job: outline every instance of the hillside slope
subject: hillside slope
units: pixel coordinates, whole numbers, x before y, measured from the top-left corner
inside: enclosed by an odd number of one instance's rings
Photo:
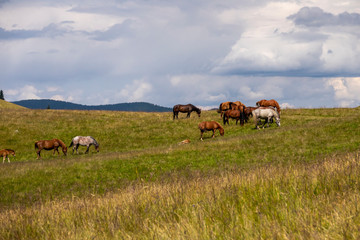
[[[32,109],[46,109],[50,106],[50,109],[75,110],[98,110],[121,111],[125,111],[148,112],[168,112],[173,110],[170,108],[164,107],[149,103],[143,102],[124,103],[103,105],[95,105],[91,106],[87,105],[77,104],[69,102],[46,99],[34,100],[26,100],[16,101],[12,103]]]
[[[0,109],[26,109],[24,108],[26,107],[22,106],[12,103],[8,102],[0,99]]]

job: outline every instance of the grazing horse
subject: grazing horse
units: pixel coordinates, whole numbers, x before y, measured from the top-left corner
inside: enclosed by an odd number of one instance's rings
[[[246,122],[250,119],[248,118],[253,116],[252,111],[253,111],[259,107],[246,107],[244,112],[245,114],[245,118]]]
[[[77,136],[73,138],[69,147],[69,148],[73,146],[73,154],[75,149],[76,149],[76,153],[78,154],[78,149],[79,145],[86,146],[87,146],[87,151],[86,149],[85,154],[89,152],[89,149],[91,145],[94,145],[97,152],[99,152],[99,144],[93,137],[89,136],[83,137],[85,136]]]
[[[0,151],[0,156],[3,156],[3,163],[4,163],[6,158],[8,159],[8,163],[10,163],[9,155],[11,154],[12,155],[15,157],[15,151],[10,149],[4,149]]]
[[[232,110],[235,110],[240,108],[241,106],[246,107],[244,104],[239,101],[235,101],[235,103],[234,101],[231,107]]]
[[[279,105],[277,101],[273,99],[269,100],[266,100],[264,99],[259,101],[255,104],[259,107],[261,106],[263,107],[267,107],[271,106],[277,109],[277,111],[280,115],[281,110]]]
[[[229,102],[224,102],[219,105],[219,109],[216,111],[219,113],[221,113],[221,117],[223,117],[223,113],[228,110],[232,109],[232,105],[235,103],[231,102],[227,101]]]
[[[239,110],[227,110],[223,115],[223,122],[225,126],[227,122],[229,126],[229,118],[236,119],[236,126],[237,124],[237,123],[240,119],[240,125],[243,126],[244,124],[245,116],[245,112],[244,114],[245,107],[242,106],[241,105]]]
[[[198,127],[199,127],[201,133],[200,140],[203,141],[203,133],[206,131],[212,131],[213,133],[212,138],[216,137],[215,136],[215,130],[219,130],[221,136],[225,135],[224,134],[224,130],[222,126],[218,123],[214,121],[205,121],[200,123],[199,123]]]
[[[185,118],[189,118],[192,111],[196,111],[199,117],[200,117],[201,111],[201,109],[191,104],[184,105],[178,104],[173,107],[173,120],[176,118],[174,117],[178,118],[178,112],[187,113],[187,117]]]
[[[50,150],[54,149],[53,154],[54,155],[56,150],[58,152],[58,156],[59,154],[58,148],[61,147],[63,152],[66,157],[67,153],[67,148],[63,141],[62,141],[58,139],[53,139],[51,140],[43,140],[35,142],[35,149],[37,153],[37,159],[41,158],[41,157],[40,153],[42,149],[49,150]]]
[[[259,129],[259,123],[261,123],[261,119],[265,119],[265,121],[262,127],[263,129],[266,123],[267,123],[269,128],[269,123],[272,118],[275,118],[276,123],[279,128],[280,126],[280,118],[278,112],[271,108],[257,108],[252,112],[255,124],[255,128],[258,129]]]

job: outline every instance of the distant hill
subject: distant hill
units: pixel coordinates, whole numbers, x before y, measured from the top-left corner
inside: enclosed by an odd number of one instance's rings
[[[69,102],[61,101],[46,99],[39,100],[24,100],[12,102],[15,104],[31,109],[46,109],[50,106],[50,109],[76,110],[98,110],[121,111],[125,111],[148,112],[168,112],[173,110],[170,108],[160,106],[149,103],[143,102],[121,103],[117,104],[99,105],[87,105],[77,104]]]
[[[0,109],[25,109],[24,107],[10,102],[5,101],[0,99]]]

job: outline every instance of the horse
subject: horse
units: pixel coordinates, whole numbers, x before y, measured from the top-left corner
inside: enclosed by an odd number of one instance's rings
[[[223,115],[223,122],[225,126],[227,122],[229,126],[229,118],[236,119],[236,126],[237,124],[237,123],[240,119],[240,125],[243,126],[244,124],[245,116],[245,112],[244,114],[245,107],[242,106],[241,105],[239,110],[227,110]]]
[[[54,149],[53,154],[54,155],[56,150],[58,152],[58,156],[59,154],[58,148],[61,147],[63,152],[66,157],[67,153],[67,148],[63,141],[62,141],[58,139],[53,139],[51,140],[43,140],[35,142],[35,149],[37,153],[37,159],[41,158],[41,157],[40,153],[42,149],[49,150],[50,150]]]
[[[178,114],[179,112],[186,113],[187,113],[186,119],[187,118],[189,118],[192,111],[196,111],[199,117],[200,117],[201,111],[201,109],[191,104],[184,105],[178,104],[173,107],[173,120],[176,118],[174,117],[178,118]]]
[[[73,138],[69,147],[69,148],[73,146],[73,154],[75,149],[76,149],[76,153],[78,154],[78,149],[79,145],[86,146],[87,146],[87,151],[86,149],[85,154],[89,152],[89,149],[91,145],[94,145],[96,151],[99,152],[99,144],[93,137],[89,136],[77,136]]]
[[[6,158],[8,159],[8,163],[10,163],[9,155],[13,155],[15,158],[15,151],[11,149],[2,149],[4,150],[0,150],[0,156],[3,156],[3,163],[4,163]]]
[[[203,141],[203,133],[206,131],[212,131],[213,133],[212,138],[216,137],[215,136],[215,130],[219,130],[221,136],[225,135],[224,134],[224,130],[222,126],[218,123],[214,121],[205,121],[200,123],[199,122],[198,128],[199,128],[201,133],[200,140]]]
[[[235,103],[229,101],[228,102],[224,102],[219,105],[219,109],[216,111],[219,113],[221,113],[221,118],[223,117],[223,113],[228,110],[232,109],[232,105]]]
[[[279,128],[280,126],[280,118],[278,112],[271,108],[258,108],[253,111],[252,112],[255,124],[255,128],[258,129],[259,129],[259,121],[261,124],[261,119],[265,119],[265,121],[262,127],[263,129],[266,123],[267,123],[269,128],[269,123],[272,118],[275,118],[276,123]]]
[[[269,100],[262,99],[264,100],[261,100],[255,103],[258,107],[262,106],[263,107],[267,107],[271,106],[277,109],[277,111],[280,115],[281,111],[280,107],[277,101],[273,99]]]
[[[246,107],[243,103],[239,101],[235,101],[235,103],[234,101],[231,107],[232,110],[236,110],[240,108],[241,106]]]
[[[249,117],[253,117],[252,111],[253,111],[259,107],[246,107],[244,112],[245,114],[245,118],[246,122],[248,121]]]

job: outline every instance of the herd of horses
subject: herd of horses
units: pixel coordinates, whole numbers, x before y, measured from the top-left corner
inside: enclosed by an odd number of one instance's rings
[[[231,102],[230,101],[221,103],[217,111],[220,113],[223,120],[223,125],[229,124],[229,119],[235,119],[237,124],[240,120],[240,125],[243,126],[245,122],[248,122],[249,118],[252,117],[254,118],[255,128],[258,129],[262,119],[265,120],[262,126],[263,129],[267,123],[268,128],[270,123],[275,119],[277,126],[280,126],[280,114],[281,110],[279,105],[277,101],[273,99],[269,100],[264,99],[256,102],[256,107],[247,107],[239,101]],[[217,129],[222,137],[224,134],[224,129],[218,122],[214,121],[204,121],[199,124],[198,127],[200,130],[200,140],[203,140],[203,133],[207,131],[213,131],[212,137],[215,137],[215,132]],[[179,112],[187,113],[187,118],[191,117],[190,116],[191,112],[195,111],[200,118],[201,112],[202,110],[191,104],[183,105],[178,104],[173,107],[173,120],[178,117]]]
[[[57,151],[58,155],[60,154],[57,148],[61,147],[63,153],[66,157],[68,148],[66,145],[62,140],[58,139],[52,139],[50,140],[44,140],[36,141],[35,144],[35,148],[37,155],[37,159],[38,159],[42,158],[40,154],[42,150],[53,150],[53,156]],[[72,139],[72,140],[69,147],[73,147],[73,154],[76,149],[76,153],[78,154],[78,148],[81,144],[81,146],[85,146],[88,148],[85,152],[85,154],[89,152],[90,145],[94,145],[96,151],[99,152],[99,149],[100,145],[93,137],[89,136],[77,136]],[[9,163],[10,163],[9,155],[10,156],[11,155],[15,156],[15,151],[11,149],[2,149],[4,150],[0,150],[0,154],[3,158],[3,162],[4,164],[6,157]]]
[[[239,120],[242,127],[246,121],[248,121],[250,117],[254,117],[255,128],[259,129],[259,124],[261,123],[261,119],[265,119],[262,127],[264,128],[265,124],[269,124],[274,118],[277,126],[280,126],[280,114],[281,110],[277,101],[273,99],[269,100],[264,99],[257,102],[255,107],[247,107],[239,101],[231,102],[224,102],[220,104],[218,111],[221,115],[224,125],[229,124],[229,119],[235,119],[237,124]],[[43,140],[35,142],[35,148],[37,155],[37,159],[41,159],[41,150],[53,150],[53,156],[56,152],[60,155],[58,148],[61,147],[63,153],[66,157],[68,148],[62,140],[58,139],[54,139],[50,140]],[[92,136],[76,136],[71,141],[69,148],[73,147],[72,154],[75,150],[78,155],[78,149],[80,145],[87,147],[85,154],[89,152],[90,145],[94,145],[96,151],[99,152],[99,144]],[[200,140],[203,140],[203,133],[207,131],[213,131],[212,137],[215,138],[215,132],[217,129],[222,137],[224,134],[224,129],[217,121],[204,121],[198,124],[198,128],[200,129]],[[200,118],[201,113],[201,109],[191,104],[184,105],[178,104],[173,107],[173,120],[177,119],[179,112],[187,114],[186,118],[190,117],[191,112],[195,111]],[[10,164],[9,156],[11,155],[15,156],[15,151],[11,149],[0,150],[0,157],[3,156],[3,164],[6,158]]]

